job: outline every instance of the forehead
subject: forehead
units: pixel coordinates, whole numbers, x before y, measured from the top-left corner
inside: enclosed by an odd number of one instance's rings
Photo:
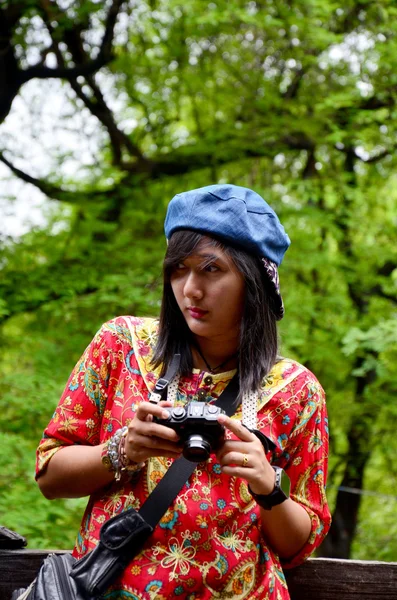
[[[228,262],[232,260],[229,255],[222,246],[220,242],[212,238],[207,236],[203,236],[197,245],[188,257],[212,258],[210,257],[223,259]]]

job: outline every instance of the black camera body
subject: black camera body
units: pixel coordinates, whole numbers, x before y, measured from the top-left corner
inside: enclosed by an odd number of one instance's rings
[[[218,447],[223,440],[224,436],[224,427],[217,420],[218,415],[226,413],[220,407],[202,402],[192,401],[184,407],[180,406],[176,407],[164,407],[164,410],[168,412],[168,418],[162,419],[154,416],[153,421],[157,423],[173,429],[178,434],[183,445],[183,456],[188,460],[192,462],[200,462],[208,459],[212,451]]]

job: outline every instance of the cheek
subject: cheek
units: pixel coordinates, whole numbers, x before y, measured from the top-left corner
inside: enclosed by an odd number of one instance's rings
[[[239,321],[243,315],[245,302],[245,287],[242,282],[234,280],[221,287],[214,296],[214,300],[219,311],[225,318],[232,318]]]
[[[180,306],[180,302],[182,294],[182,286],[180,282],[176,280],[172,280],[174,281],[171,281],[171,287],[176,301]]]

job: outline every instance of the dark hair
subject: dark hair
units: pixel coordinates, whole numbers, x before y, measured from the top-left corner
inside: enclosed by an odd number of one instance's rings
[[[180,374],[187,375],[193,369],[193,360],[190,347],[193,341],[192,335],[176,301],[170,282],[172,272],[178,264],[192,254],[203,239],[208,239],[208,245],[220,247],[232,260],[245,279],[246,290],[245,295],[245,302],[241,324],[238,360],[238,367],[240,382],[240,393],[258,390],[262,381],[276,361],[278,350],[278,343],[275,308],[272,289],[259,257],[250,254],[246,251],[225,243],[222,240],[189,230],[181,230],[174,233],[169,242],[163,265],[163,293],[159,323],[159,335],[152,362],[156,367],[163,365],[162,374],[164,374],[175,353],[180,351],[181,357]]]

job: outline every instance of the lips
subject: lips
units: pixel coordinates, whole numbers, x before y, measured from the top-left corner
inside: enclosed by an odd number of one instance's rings
[[[191,316],[196,319],[201,319],[208,311],[203,310],[197,307],[191,306],[193,307],[188,307],[188,311]]]

